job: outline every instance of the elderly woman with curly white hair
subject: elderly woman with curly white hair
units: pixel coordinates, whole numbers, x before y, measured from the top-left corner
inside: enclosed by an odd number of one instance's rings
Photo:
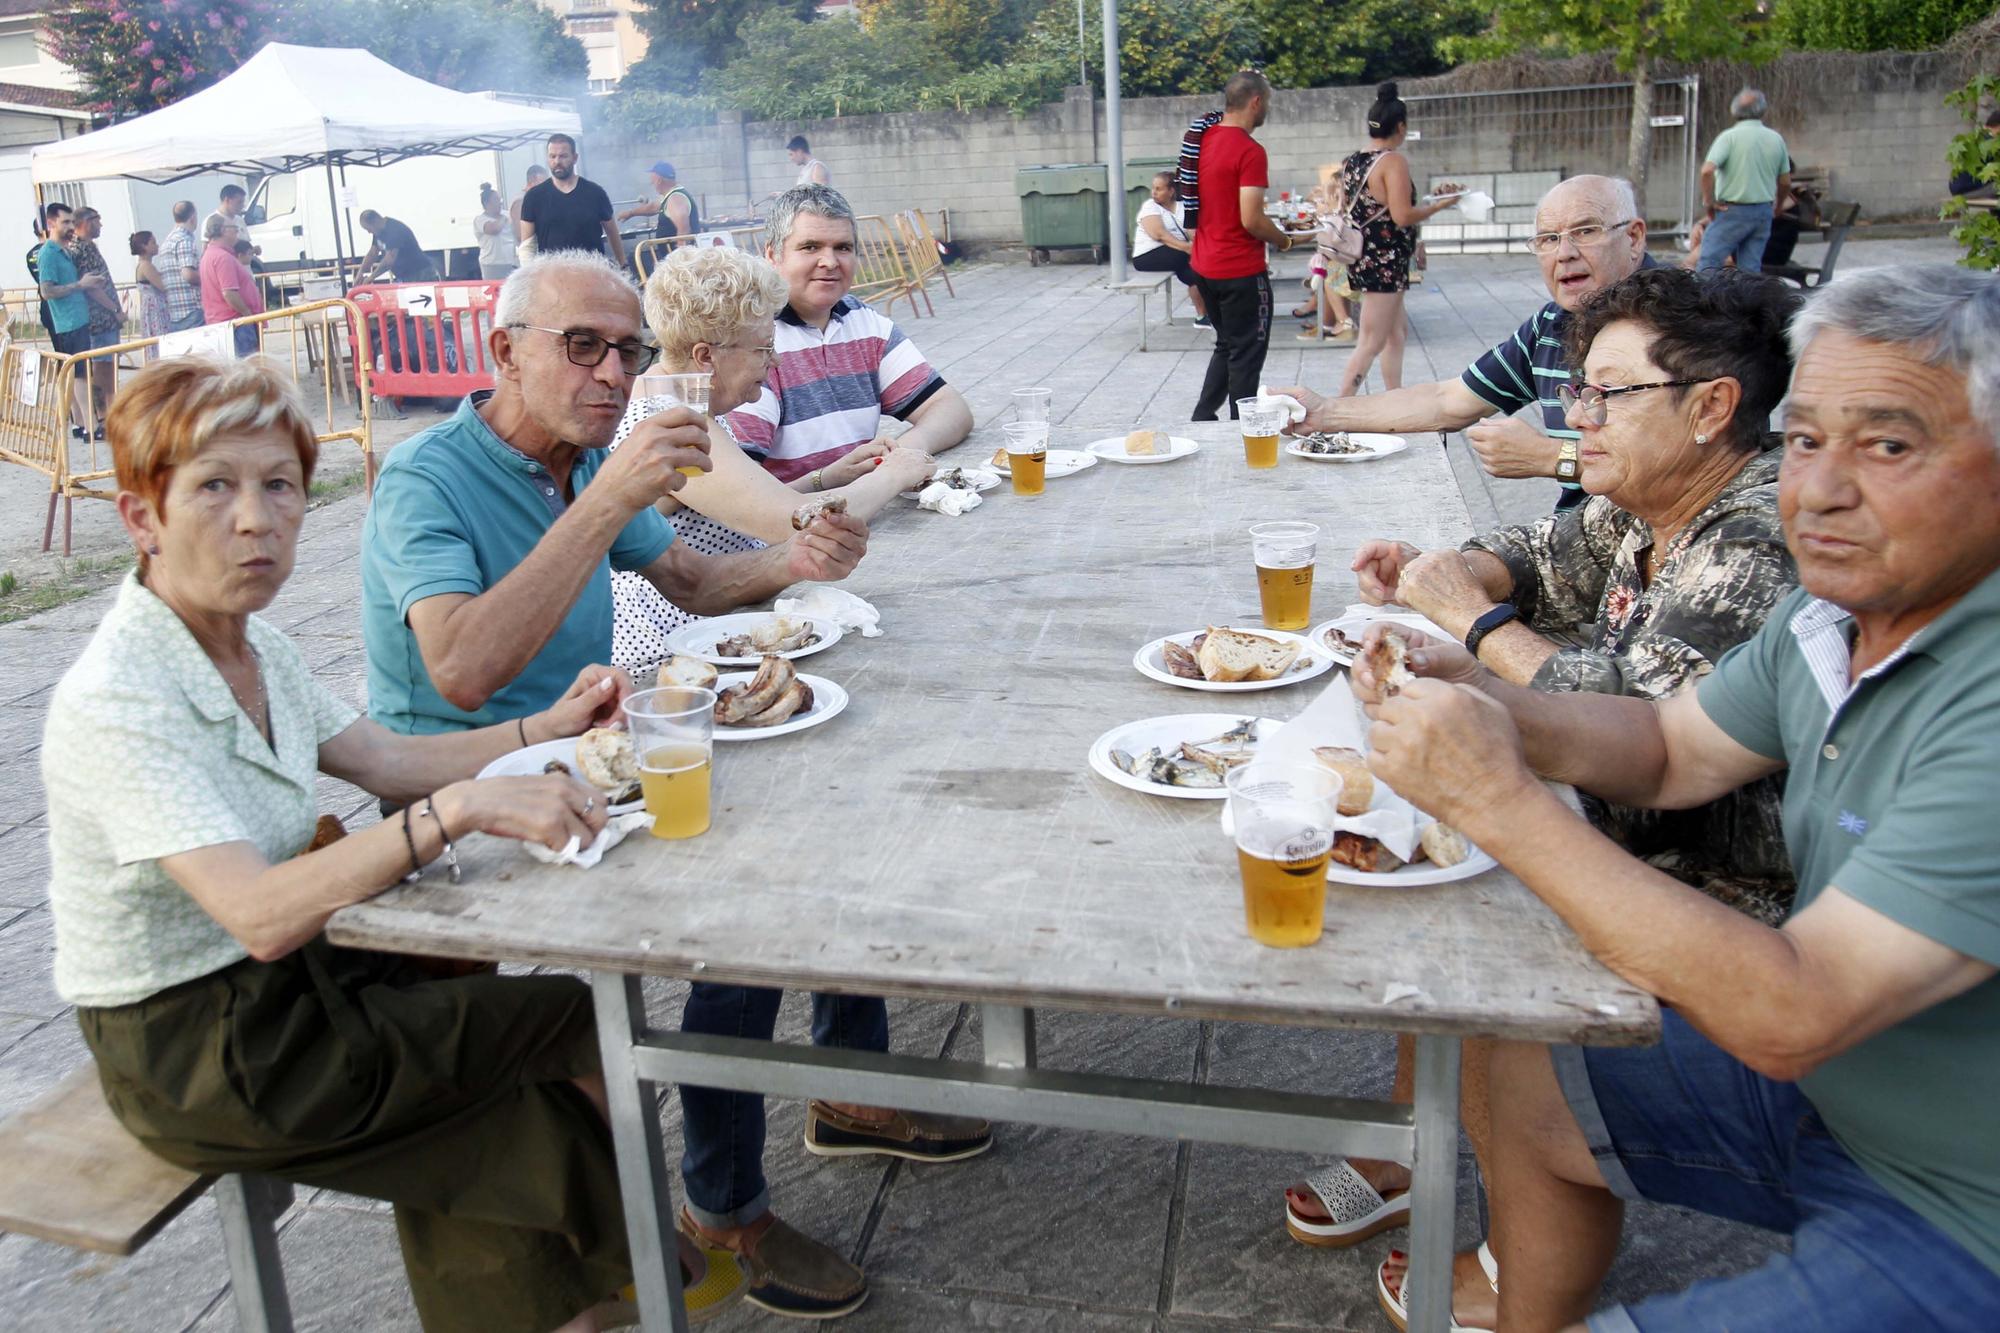
[[[726,248],[681,247],[656,268],[642,293],[646,319],[661,349],[660,372],[710,374],[711,469],[658,502],[682,540],[706,554],[753,550],[792,536],[791,518],[809,484],[803,477],[788,487],[741,450],[723,419],[728,412],[757,399],[773,362],[774,317],[787,303],[787,285],[773,264],[748,252]],[[869,519],[900,493],[921,486],[935,466],[925,450],[869,443],[824,469],[825,492],[844,498],[851,514]],[[614,664],[643,667],[665,656],[665,636],[697,617],[668,601],[643,576],[614,575]],[[614,451],[638,423],[668,405],[661,397],[634,398],[612,443]]]

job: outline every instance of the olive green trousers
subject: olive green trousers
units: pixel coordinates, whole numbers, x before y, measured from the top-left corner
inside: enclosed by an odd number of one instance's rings
[[[321,937],[280,961],[247,960],[127,1006],[77,1010],[83,1036],[95,1055],[109,1105],[123,1125],[161,1158],[206,1173],[252,1172],[392,1202],[416,1308],[426,1330],[545,1333],[619,1291],[632,1277],[610,1133],[594,1106],[570,1081],[600,1070],[590,992],[576,978],[480,976],[435,981],[405,958],[332,947]]]

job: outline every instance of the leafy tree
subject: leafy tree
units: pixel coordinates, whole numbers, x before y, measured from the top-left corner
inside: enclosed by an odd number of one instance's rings
[[[2000,76],[1977,76],[1964,88],[1947,95],[1946,102],[1959,107],[1968,123],[1968,129],[1953,139],[1947,162],[1954,173],[1969,173],[1989,184],[2000,186],[2000,137],[1984,130],[1984,107],[2000,99]],[[1941,216],[1959,221],[1952,238],[1967,249],[1963,263],[1970,268],[1989,270],[2000,268],[2000,215],[1991,210],[1969,210],[1964,199],[1955,197],[1944,206]]]
[[[237,68],[273,34],[277,19],[273,6],[260,0],[74,0],[70,5],[51,8],[45,20],[51,54],[76,70],[85,99],[93,109],[121,120],[155,110],[208,86]]]
[[[1962,28],[1992,13],[1994,0],[1781,0],[1772,8],[1772,29],[1786,49],[1873,51],[1880,50],[1926,50],[1945,42]]]
[[[1038,0],[858,0],[858,13],[863,26],[873,31],[883,24],[902,25],[903,31],[922,30],[930,47],[949,61],[952,68],[963,72],[1006,62],[1039,7]]]
[[[751,23],[763,15],[776,13],[800,20],[812,19],[818,0],[642,0],[633,17],[648,39],[647,57],[626,76],[637,88],[685,94],[694,89],[706,71],[718,70],[746,48],[744,37]]]
[[[1440,72],[1449,66],[1438,51],[1445,38],[1473,36],[1482,29],[1488,12],[1480,0],[1327,0],[1319,6],[1301,4],[1294,0],[1244,0],[1243,7],[1261,32],[1266,74],[1279,86],[1305,88],[1352,82],[1367,83],[1393,77],[1413,77]]]
[[[281,8],[265,0],[78,0],[48,13],[50,51],[78,72],[87,101],[116,120],[147,113],[204,89],[235,70],[269,40],[315,45],[365,47],[402,70],[449,87],[571,92],[581,90],[588,66],[581,45],[564,33],[558,20],[530,0],[358,0],[336,6]]]
[[[1778,50],[1757,0],[1496,0],[1491,28],[1479,37],[1446,39],[1442,50],[1452,60],[1491,58],[1529,52],[1554,55],[1605,52],[1613,54],[1618,69],[1635,81],[1627,167],[1643,216],[1652,139],[1653,77],[1660,63],[1727,58],[1761,65]]]
[[[1258,59],[1261,45],[1256,23],[1246,8],[1235,0],[1118,0],[1121,95],[1129,97],[1217,93],[1233,73]],[[1014,53],[1014,59],[1074,72],[1079,66],[1075,0],[1049,0]],[[1103,33],[1098,21],[1087,22],[1084,55],[1091,83],[1101,83],[1103,76]]]

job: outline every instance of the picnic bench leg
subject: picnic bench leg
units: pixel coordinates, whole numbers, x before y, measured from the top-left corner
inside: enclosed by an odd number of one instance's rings
[[[1453,1036],[1419,1035],[1416,1040],[1414,1116],[1415,1141],[1411,1192],[1411,1259],[1407,1282],[1410,1333],[1445,1333],[1450,1323],[1459,1115],[1460,1042]]]
[[[686,1333],[687,1328],[663,1142],[658,1124],[656,1085],[637,1076],[632,1047],[646,1032],[645,1007],[638,976],[596,970],[592,982],[606,1088],[642,1328],[651,1333]]]
[[[984,1062],[990,1065],[1027,1070],[1036,1067],[1036,1030],[1033,1010],[1027,1008],[983,1003],[981,1010]]]
[[[276,1233],[276,1222],[293,1200],[292,1188],[285,1182],[261,1175],[226,1174],[218,1179],[215,1188],[239,1326],[246,1333],[291,1333],[293,1326]]]

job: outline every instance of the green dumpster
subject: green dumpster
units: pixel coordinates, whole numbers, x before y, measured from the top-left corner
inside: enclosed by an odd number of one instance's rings
[[[1050,251],[1061,249],[1090,249],[1095,260],[1102,261],[1109,238],[1108,169],[1104,163],[1049,165],[1017,169],[1016,189],[1020,199],[1024,242],[1030,248],[1032,263],[1046,263]],[[1127,160],[1124,173],[1126,195],[1125,222],[1129,228],[1149,193],[1153,174],[1177,167],[1178,158],[1147,158]]]
[[[1060,249],[1089,249],[1097,260],[1102,260],[1108,233],[1105,165],[1099,163],[1049,165],[1017,169],[1016,184],[1020,201],[1024,242],[1031,249],[1031,263],[1046,263],[1050,251]]]

